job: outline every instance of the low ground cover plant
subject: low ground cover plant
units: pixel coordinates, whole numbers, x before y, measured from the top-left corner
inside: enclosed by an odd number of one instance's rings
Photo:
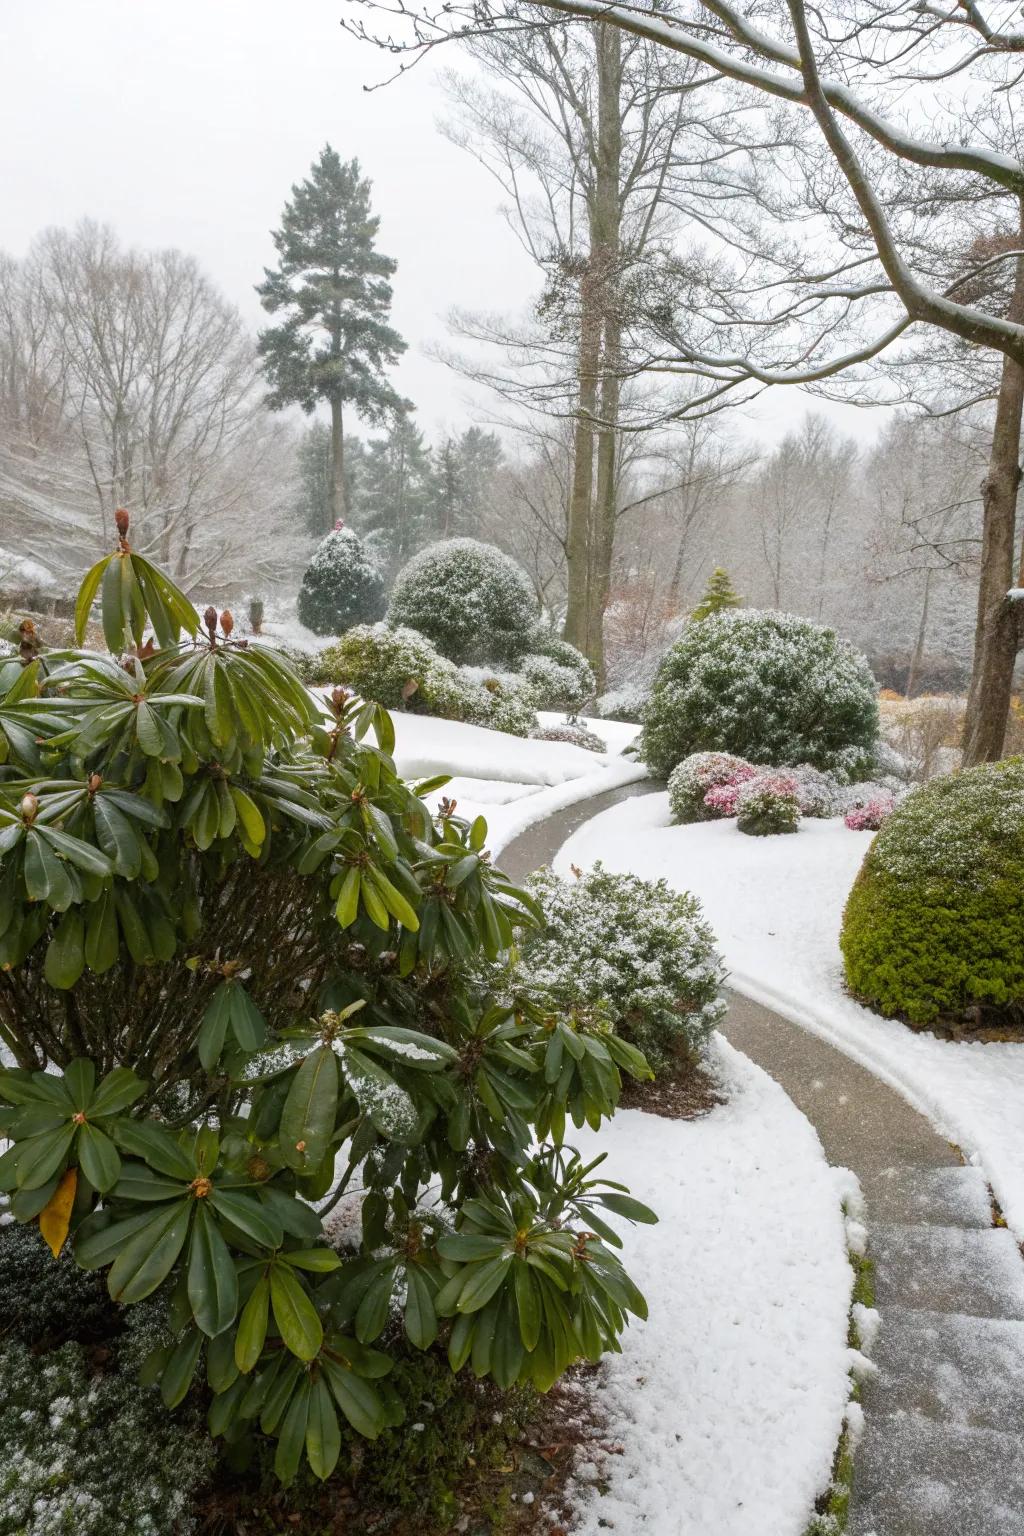
[[[545,1390],[577,1359],[596,1360],[645,1307],[600,1208],[645,1221],[653,1215],[580,1162],[562,1142],[566,1125],[598,1124],[616,1108],[623,1073],[650,1075],[642,1053],[596,1018],[509,1004],[469,973],[476,956],[500,968],[516,934],[543,920],[533,896],[514,887],[486,858],[486,824],[428,812],[421,797],[444,780],[409,787],[394,771],[390,716],[338,689],[321,708],[274,650],[234,639],[230,613],[197,613],[171,581],[130,547],[128,514],[118,513],[119,546],[86,575],[76,609],[80,632],[98,600],[109,654],[72,650],[0,663],[0,1036],[16,1065],[0,1070],[0,1129],[12,1144],[0,1159],[0,1186],[17,1221],[36,1226],[56,1256],[69,1246],[79,1267],[103,1274],[111,1300],[129,1306],[159,1296],[168,1339],[147,1357],[146,1373],[170,1413],[203,1373],[211,1393],[207,1427],[238,1454],[272,1440],[275,1475],[287,1485],[304,1460],[319,1479],[335,1470],[345,1429],[370,1440],[401,1424],[404,1409],[391,1384],[397,1338],[414,1351],[443,1346],[451,1370]],[[359,1171],[363,1236],[356,1255],[343,1257],[323,1241],[323,1199],[338,1200]]]

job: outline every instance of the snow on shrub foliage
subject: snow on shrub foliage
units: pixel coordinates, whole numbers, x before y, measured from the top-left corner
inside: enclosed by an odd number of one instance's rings
[[[601,754],[607,751],[606,743],[596,734],[578,723],[568,722],[540,727],[530,731],[531,738],[540,740],[562,742],[578,746],[586,750]]]
[[[385,605],[385,590],[383,576],[377,564],[352,529],[342,528],[329,532],[318,546],[303,576],[297,603],[298,618],[307,628],[320,635],[338,635],[357,624],[374,622],[383,616]]]
[[[896,1015],[919,1027],[936,1023],[988,1023],[1024,1029],[1024,759],[1017,757],[938,778],[911,792],[885,821],[870,848],[845,909],[841,940],[848,985],[855,996],[887,1015]]]
[[[519,669],[534,688],[538,708],[574,712],[580,710],[596,693],[596,678],[587,658],[569,642],[546,632],[535,632],[531,638],[531,652],[523,657]]]
[[[317,662],[318,681],[327,684],[341,684],[387,708],[477,724],[525,737],[537,724],[532,691],[518,674],[493,672],[481,668],[457,667],[416,631],[402,628],[393,629],[382,623],[372,626],[356,626],[320,653]]]
[[[372,626],[363,625],[352,628],[333,645],[325,648],[318,659],[322,682],[346,685],[364,698],[371,699],[389,709],[401,709],[458,720],[469,719],[474,700],[474,686],[460,676],[457,668],[420,634],[408,628],[393,628],[380,622]]]
[[[871,751],[879,732],[875,682],[865,659],[831,630],[791,614],[753,610],[728,610],[688,626],[662,660],[643,717],[639,751],[655,773],[667,777],[681,760],[698,751],[720,751],[741,755],[758,764],[806,764],[851,775]]]
[[[580,1007],[608,1003],[616,1032],[643,1051],[654,1069],[673,1063],[697,1061],[726,1006],[719,993],[725,976],[713,935],[696,897],[672,890],[663,879],[653,883],[629,874],[615,874],[597,864],[590,872],[566,881],[547,868],[536,873],[527,884],[545,912],[545,928],[524,935],[515,978],[564,1005]]]
[[[737,829],[749,835],[762,836],[794,833],[798,831],[800,819],[800,803],[797,781],[785,773],[765,773],[756,776],[739,785],[736,798]]]
[[[743,758],[725,752],[699,752],[690,755],[676,765],[669,776],[667,787],[672,818],[675,823],[687,823],[735,815],[735,789],[739,784],[755,775],[757,770]],[[723,795],[712,793],[719,790],[732,791]]]
[[[114,1313],[104,1285],[93,1275],[78,1271],[68,1257],[55,1264],[38,1234],[19,1226],[0,1233],[0,1271],[10,1312],[0,1341],[0,1530],[13,1536],[110,1536],[116,1530],[133,1536],[183,1536],[194,1528],[188,1514],[193,1495],[213,1464],[214,1454],[199,1414],[188,1403],[168,1417],[157,1392],[140,1386],[136,1375],[145,1355],[166,1340],[163,1301],[143,1303],[124,1311],[124,1330],[104,1341],[104,1355],[98,1368],[95,1353],[105,1314]],[[32,1277],[31,1291],[9,1289],[9,1282]],[[106,1316],[107,1328],[121,1329],[121,1319]]]
[[[409,626],[429,638],[443,655],[456,662],[495,663],[515,661],[530,649],[530,641],[537,622],[537,600],[528,578],[518,564],[498,548],[467,537],[430,544],[413,557],[397,575],[386,618],[391,626]]]
[[[895,800],[891,792],[883,791],[881,793],[850,809],[844,817],[844,823],[847,828],[858,831],[877,831],[893,812]]]

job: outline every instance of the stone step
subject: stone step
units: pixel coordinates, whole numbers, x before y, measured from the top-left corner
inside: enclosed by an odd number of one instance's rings
[[[848,1536],[1024,1536],[1024,1435],[943,1425],[911,1414],[869,1418],[858,1452]]]
[[[1024,1262],[1008,1229],[971,1230],[957,1227],[870,1223],[869,1253],[875,1265],[874,1276],[876,1303],[884,1317],[888,1305],[948,1313],[965,1313],[975,1316],[1024,1320]]]
[[[967,1166],[942,1168],[905,1166],[879,1168],[862,1174],[861,1181],[869,1221],[911,1225],[931,1225],[986,1229],[990,1227],[992,1216],[989,1190],[981,1169]]]
[[[863,1384],[863,1406],[870,1420],[878,1414],[914,1413],[927,1418],[964,1427],[1016,1432],[1024,1427],[1024,1322],[887,1306],[872,1356],[878,1372]]]

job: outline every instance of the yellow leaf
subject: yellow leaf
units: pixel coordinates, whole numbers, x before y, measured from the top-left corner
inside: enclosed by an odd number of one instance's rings
[[[58,1257],[67,1237],[77,1188],[77,1168],[69,1168],[63,1175],[54,1194],[39,1215],[39,1226],[41,1234],[50,1248],[54,1258]]]

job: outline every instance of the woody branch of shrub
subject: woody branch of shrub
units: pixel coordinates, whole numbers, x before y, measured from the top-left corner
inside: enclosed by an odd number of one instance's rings
[[[237,1443],[259,1433],[277,1438],[276,1472],[290,1482],[304,1453],[317,1476],[328,1477],[340,1455],[340,1417],[368,1438],[402,1419],[382,1338],[395,1317],[414,1348],[444,1347],[453,1370],[546,1388],[575,1360],[597,1360],[645,1305],[615,1252],[622,1242],[601,1212],[649,1222],[654,1215],[564,1145],[566,1124],[598,1126],[617,1105],[622,1073],[649,1076],[644,1057],[597,1018],[559,1016],[523,997],[511,1008],[472,977],[478,956],[501,962],[516,928],[540,921],[537,905],[489,863],[484,820],[463,821],[449,804],[433,819],[422,798],[445,779],[406,786],[393,767],[393,729],[386,711],[337,689],[322,709],[276,652],[235,639],[229,612],[198,615],[171,580],[130,548],[128,514],[118,513],[119,546],[85,576],[75,613],[79,643],[97,601],[109,655],[79,649],[10,658],[0,670],[0,1038],[17,1065],[0,1068],[0,1132],[13,1143],[0,1159],[0,1184],[18,1221],[36,1222],[56,1255],[69,1242],[81,1267],[105,1270],[111,1297],[124,1304],[165,1295],[173,1341],[146,1366],[171,1410],[202,1370],[211,1391],[210,1432]],[[362,1250],[345,1260],[322,1240],[322,1214],[358,1175],[362,1190]]]

